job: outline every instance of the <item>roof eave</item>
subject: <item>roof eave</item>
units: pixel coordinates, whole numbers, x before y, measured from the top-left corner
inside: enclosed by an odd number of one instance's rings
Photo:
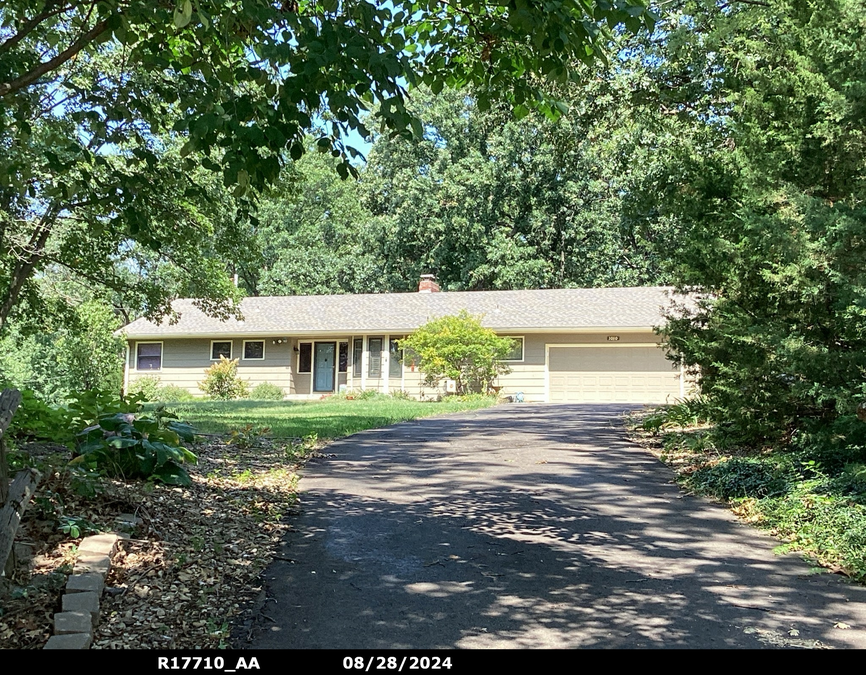
[[[126,340],[194,339],[242,338],[257,337],[268,338],[275,337],[300,337],[373,335],[386,334],[393,335],[411,333],[419,328],[415,327],[365,328],[334,330],[281,331],[257,331],[247,330],[243,331],[148,333],[120,333]],[[630,333],[653,332],[656,326],[643,325],[641,326],[601,326],[569,327],[553,326],[545,327],[495,326],[489,327],[498,333],[523,334],[566,333],[579,334],[613,332]]]

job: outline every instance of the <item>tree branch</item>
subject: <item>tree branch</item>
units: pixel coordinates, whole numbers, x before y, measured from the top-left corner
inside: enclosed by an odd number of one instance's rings
[[[766,7],[770,7],[769,3],[758,0],[732,0],[729,2],[727,2],[720,6],[720,9],[725,9],[734,3],[738,3],[750,5],[755,6]]]
[[[103,20],[94,25],[91,29],[82,35],[67,49],[53,58],[39,65],[28,73],[12,81],[0,84],[0,97],[4,97],[30,85],[43,75],[55,69],[73,57],[97,37],[108,30],[107,20]]]
[[[13,267],[6,296],[0,308],[0,331],[3,327],[10,313],[15,306],[22,288],[32,275],[36,265],[41,259],[44,254],[46,244],[52,229],[53,222],[60,210],[59,206],[51,206],[43,215],[33,233],[25,251]]]
[[[10,37],[0,45],[0,55],[1,55],[19,42],[41,23],[46,19],[74,8],[74,5],[58,6],[56,0],[48,0],[43,11],[31,19],[25,22],[18,32]]]

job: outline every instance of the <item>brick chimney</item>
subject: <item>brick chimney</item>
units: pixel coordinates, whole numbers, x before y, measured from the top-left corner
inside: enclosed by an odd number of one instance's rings
[[[440,288],[435,279],[435,275],[429,274],[421,274],[418,292],[421,293],[427,293],[440,292]]]

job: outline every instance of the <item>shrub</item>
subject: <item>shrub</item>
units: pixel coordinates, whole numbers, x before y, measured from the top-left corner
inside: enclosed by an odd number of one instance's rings
[[[714,465],[700,468],[689,477],[687,483],[698,492],[713,495],[726,500],[745,498],[760,498],[783,494],[789,486],[789,480],[779,468],[757,458],[733,458]]]
[[[176,385],[166,385],[159,388],[155,399],[154,400],[165,403],[182,402],[189,402],[194,400],[195,398],[189,391]]]
[[[753,506],[761,518],[760,523],[765,527],[770,528],[787,540],[786,549],[803,550],[816,556],[825,563],[840,565],[849,574],[858,580],[866,580],[866,507],[847,498],[836,495],[818,494],[812,491],[812,481],[805,481],[788,495],[760,500]]]
[[[95,423],[100,416],[110,414],[135,412],[141,409],[141,395],[135,394],[123,398],[113,391],[93,390],[75,393],[66,406],[49,405],[36,396],[32,390],[21,390],[22,400],[9,428],[9,435],[13,437],[52,441],[59,443],[71,443],[79,430]]]
[[[193,463],[198,460],[193,453],[181,445],[181,441],[193,442],[195,431],[191,426],[176,421],[176,416],[161,410],[152,415],[129,413],[117,413],[100,416],[97,424],[86,428],[77,435],[78,443],[76,455],[71,464],[82,465],[106,475],[125,478],[147,478],[161,481],[167,484],[187,486],[191,484],[191,479],[182,465],[187,462]]]
[[[280,401],[284,399],[284,390],[278,386],[268,382],[262,382],[254,387],[249,397],[254,400],[269,400]]]
[[[370,389],[346,389],[345,391],[339,392],[329,397],[332,400],[368,400],[387,396],[376,390]]]
[[[153,375],[146,375],[138,378],[131,382],[128,388],[128,393],[134,395],[139,395],[143,401],[150,402],[157,401],[160,384],[160,380],[159,376]]]
[[[131,413],[140,411],[142,399],[140,394],[131,394],[126,397],[119,396],[116,392],[101,390],[90,390],[73,394],[72,399],[66,406],[69,416],[69,430],[71,436],[84,427],[97,424],[100,417],[120,413]]]
[[[237,376],[238,359],[230,360],[220,355],[220,361],[215,363],[205,371],[205,380],[199,383],[199,387],[211,398],[219,400],[229,400],[244,398],[248,395],[248,384]]]
[[[504,361],[515,346],[513,339],[500,337],[493,331],[482,326],[480,318],[472,316],[464,310],[457,315],[438,318],[427,323],[407,338],[399,341],[399,346],[418,358],[425,385],[436,386],[445,378],[456,381],[456,394],[465,394],[474,391],[488,391],[494,379],[500,374],[508,373],[510,369]]]
[[[234,445],[242,449],[248,449],[258,444],[265,435],[270,433],[270,427],[256,427],[252,424],[248,424],[238,429],[230,429],[226,443],[228,445]]]
[[[70,440],[72,434],[69,432],[70,414],[66,408],[50,405],[41,400],[31,389],[21,389],[22,400],[16,413],[11,422],[8,433],[11,437],[45,440],[61,443]]]
[[[681,399],[672,405],[665,407],[659,408],[645,417],[640,426],[645,430],[656,434],[660,431],[675,427],[687,428],[707,422],[711,414],[708,402],[703,396],[689,399]]]

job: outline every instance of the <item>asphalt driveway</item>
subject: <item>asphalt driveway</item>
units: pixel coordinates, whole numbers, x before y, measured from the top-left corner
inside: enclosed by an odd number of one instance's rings
[[[359,433],[328,446],[330,456],[309,464],[301,481],[301,509],[281,556],[265,573],[267,599],[258,615],[252,648],[406,648],[745,647],[866,647],[866,590],[835,575],[814,573],[798,555],[774,555],[778,541],[736,520],[726,508],[682,493],[672,482],[672,473],[649,453],[626,439],[620,420],[623,406],[512,405],[464,414],[427,419]]]

